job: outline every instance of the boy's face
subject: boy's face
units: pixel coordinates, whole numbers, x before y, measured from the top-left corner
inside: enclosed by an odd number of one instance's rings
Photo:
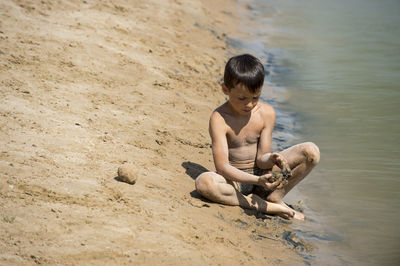
[[[261,92],[261,88],[255,93],[250,92],[244,85],[239,83],[235,87],[230,89],[229,90],[223,82],[222,87],[223,92],[229,97],[229,101],[232,108],[235,113],[239,115],[246,115],[250,114],[253,108],[257,105]]]

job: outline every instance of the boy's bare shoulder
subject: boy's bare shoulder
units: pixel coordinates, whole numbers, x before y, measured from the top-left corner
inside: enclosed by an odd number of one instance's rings
[[[219,130],[225,127],[226,122],[225,121],[227,113],[226,112],[226,108],[224,105],[226,104],[223,104],[215,109],[212,113],[210,117],[210,129],[215,128],[219,128]]]
[[[276,114],[274,108],[270,105],[266,103],[262,102],[260,102],[258,103],[259,109],[259,111],[262,117],[266,119],[275,118]]]
[[[215,120],[224,119],[225,116],[229,114],[227,110],[227,104],[225,103],[215,109],[212,113],[210,118],[211,120]]]

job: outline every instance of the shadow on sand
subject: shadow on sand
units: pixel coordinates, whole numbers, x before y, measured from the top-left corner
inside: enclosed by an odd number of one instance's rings
[[[184,169],[185,167],[186,171],[185,173],[195,180],[199,175],[205,172],[206,172],[210,171],[206,168],[196,163],[190,162],[191,161],[186,161],[181,164]]]
[[[205,172],[209,172],[210,171],[206,168],[196,163],[188,161],[186,161],[181,164],[184,169],[185,167],[185,173],[189,176],[194,180],[201,174]],[[194,198],[198,199],[206,203],[214,203],[203,197],[195,190],[191,191],[193,192],[190,192],[191,197]]]

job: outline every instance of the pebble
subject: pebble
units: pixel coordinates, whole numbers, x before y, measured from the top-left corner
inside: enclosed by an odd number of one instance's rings
[[[136,181],[138,177],[138,174],[136,168],[133,164],[122,164],[118,169],[118,178],[122,181],[130,184],[134,184]]]

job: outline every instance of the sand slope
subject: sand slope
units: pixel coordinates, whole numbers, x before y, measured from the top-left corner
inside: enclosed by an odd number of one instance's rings
[[[268,217],[256,218],[257,214],[238,208],[209,203],[194,192],[194,178],[205,169],[213,170],[208,131],[208,119],[212,110],[225,100],[218,85],[226,58],[225,35],[234,30],[236,1],[226,0],[216,4],[212,1],[165,1],[161,0],[139,1],[118,0],[112,1],[20,1],[2,0],[0,4],[0,191],[0,264],[66,264],[219,264],[223,265],[256,264],[298,264],[303,260],[281,239],[287,225]],[[134,186],[115,180],[118,166],[126,162],[137,164],[140,176]]]

